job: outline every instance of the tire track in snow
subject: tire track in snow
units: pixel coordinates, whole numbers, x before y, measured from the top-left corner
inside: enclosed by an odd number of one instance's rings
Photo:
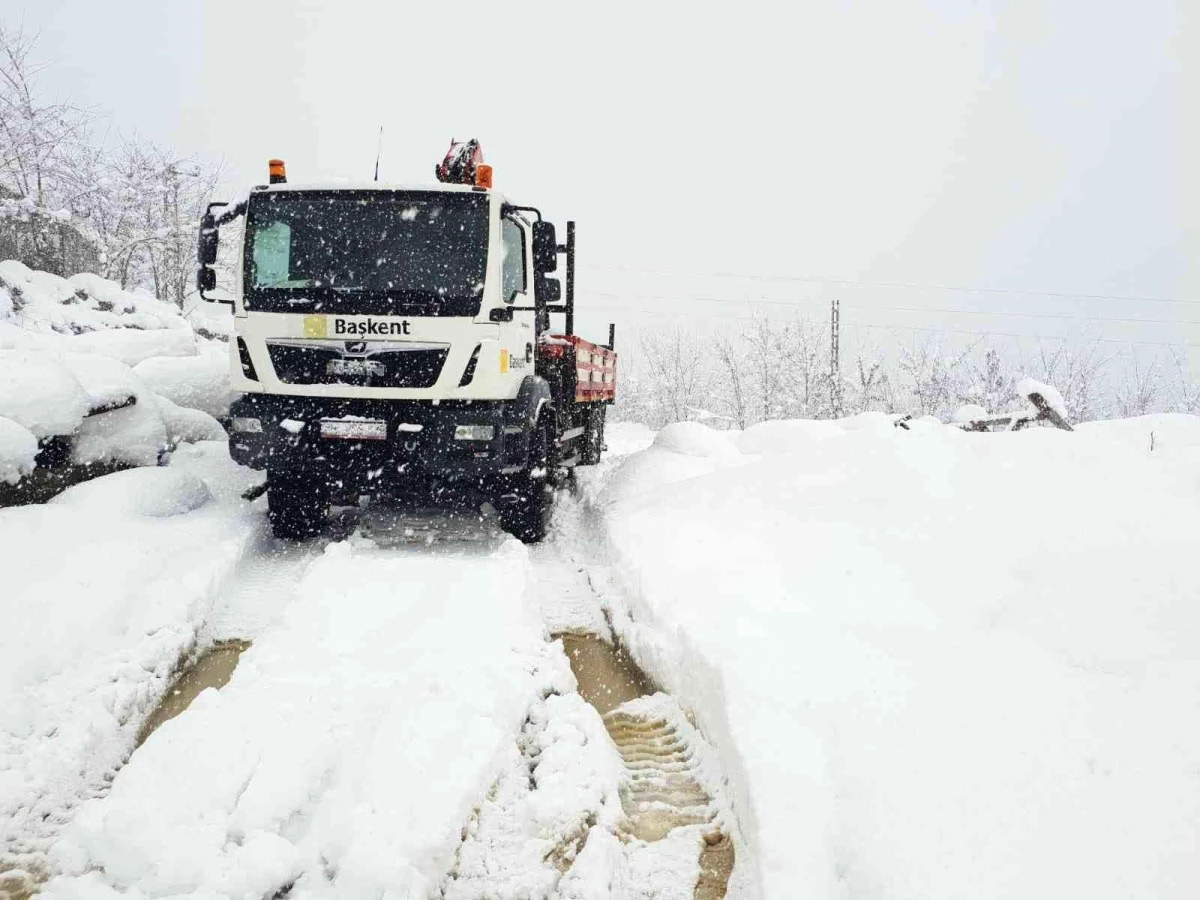
[[[547,698],[546,704],[571,704],[571,724],[553,716],[531,743],[529,729],[546,711],[533,711],[520,742],[524,771],[518,764],[494,785],[466,825],[455,863],[439,895],[446,900],[483,900],[495,897],[524,897],[540,900],[717,900],[725,896],[735,856],[736,823],[725,799],[714,752],[673,699],[658,692],[615,644],[589,568],[578,561],[580,503],[566,496],[560,500],[555,529],[547,543],[529,549],[535,573],[529,597],[551,635],[560,640],[576,677],[578,693]],[[533,810],[558,804],[569,826],[532,838],[525,826]],[[563,806],[562,785],[546,778],[543,759],[556,755],[575,759],[565,780],[577,794]],[[538,852],[515,852],[521,847],[536,847]],[[549,748],[539,742],[553,735]]]

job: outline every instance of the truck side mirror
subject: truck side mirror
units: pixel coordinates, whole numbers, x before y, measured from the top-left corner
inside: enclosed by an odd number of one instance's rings
[[[542,277],[538,279],[536,286],[536,303],[540,306],[557,303],[561,300],[561,284],[558,280]]]
[[[200,266],[209,266],[216,262],[219,237],[215,218],[211,213],[207,213],[202,216],[200,226],[197,257]]]
[[[555,228],[552,223],[544,221],[538,221],[533,224],[533,258],[535,272],[542,274],[554,272],[557,267],[558,248],[556,238]]]
[[[216,285],[216,274],[215,270],[205,264],[199,268],[197,272],[197,288],[201,293],[215,289]]]

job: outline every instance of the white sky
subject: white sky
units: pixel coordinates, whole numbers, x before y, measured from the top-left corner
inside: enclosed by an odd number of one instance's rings
[[[480,137],[500,187],[518,201],[540,205],[554,220],[578,219],[585,327],[616,318],[621,328],[687,317],[717,326],[754,308],[823,318],[836,291],[845,323],[1041,335],[1076,334],[1199,347],[1200,313],[1200,137],[1200,18],[1194,0],[1023,0],[1012,2],[604,3],[582,12],[574,4],[317,2],[81,0],[4,0],[4,19],[41,29],[41,57],[58,63],[45,77],[50,89],[108,112],[114,125],[225,162],[232,186],[261,182],[269,156],[284,157],[293,181],[370,177],[378,128],[385,127],[382,176],[397,182],[427,182],[450,137]],[[861,281],[1157,298],[1114,300],[861,285]],[[761,280],[764,275],[856,282]],[[1161,322],[1074,321],[1070,316]]]

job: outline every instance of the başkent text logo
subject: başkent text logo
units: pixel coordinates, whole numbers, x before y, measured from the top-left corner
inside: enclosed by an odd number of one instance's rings
[[[332,318],[334,336],[403,336],[410,335],[410,322],[406,320],[397,321],[370,319],[363,321],[348,320],[340,317],[330,317],[322,315],[309,315],[304,317],[303,326],[304,337],[313,338],[326,338],[330,336],[329,322]]]
[[[410,335],[410,324],[409,320],[395,321],[383,321],[372,319],[361,321],[346,320],[334,317],[334,335],[372,336]]]

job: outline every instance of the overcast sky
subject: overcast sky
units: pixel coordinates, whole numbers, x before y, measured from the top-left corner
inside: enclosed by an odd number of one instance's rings
[[[595,3],[587,13],[574,4],[322,2],[67,0],[3,0],[4,17],[40,29],[48,88],[107,112],[113,126],[225,161],[231,187],[262,182],[268,157],[284,157],[293,181],[370,177],[379,126],[384,128],[382,177],[399,183],[427,183],[451,136],[480,138],[499,187],[521,202],[541,205],[555,220],[578,219],[583,290],[593,311],[584,322],[615,317],[624,325],[686,317],[719,325],[755,307],[825,317],[830,297],[842,297],[844,323],[1044,335],[1075,333],[1156,343],[1199,343],[1200,301],[1200,186],[1197,182],[1200,26],[1196,0],[1022,0],[1014,2]],[[1141,298],[1053,297],[1000,290]],[[1139,325],[1109,319],[1160,319]]]

